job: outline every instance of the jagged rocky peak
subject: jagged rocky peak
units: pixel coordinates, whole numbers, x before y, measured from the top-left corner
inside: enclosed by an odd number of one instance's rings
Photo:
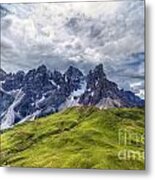
[[[40,65],[37,69],[37,73],[46,73],[47,71],[47,67],[43,64],[44,65]]]
[[[96,66],[93,72],[95,78],[100,79],[106,78],[106,74],[104,72],[103,68],[103,64],[100,64]]]
[[[84,75],[83,74],[79,69],[72,66],[70,66],[66,72],[64,74],[65,80],[70,88],[70,90],[71,92],[80,88],[81,87],[81,83],[84,79]]]
[[[56,70],[55,69],[53,73],[51,73],[51,79],[53,79],[56,84],[59,85],[64,84],[64,80],[65,82],[63,75],[61,74],[62,73]]]
[[[19,121],[23,121],[38,117],[46,116],[47,115],[69,107],[80,105],[96,106],[100,108],[125,107],[140,107],[144,106],[144,100],[142,100],[133,93],[129,91],[123,91],[118,88],[117,84],[108,80],[104,71],[102,64],[98,64],[94,69],[89,71],[87,75],[82,73],[77,67],[70,66],[64,74],[57,70],[52,71],[44,65],[42,65],[35,69],[30,70],[25,73],[23,71],[19,71],[16,73],[11,73],[7,74],[1,68],[0,71],[1,84],[0,95],[0,119],[3,119],[0,122],[3,126],[5,128],[14,124]]]
[[[6,73],[4,70],[0,68],[0,81],[3,81],[5,78],[7,74]]]
[[[100,64],[96,66],[94,70],[90,70],[89,74],[92,78],[93,77],[94,80],[98,80],[105,79],[106,78],[106,74],[104,72],[103,68],[103,64]]]
[[[0,73],[6,74],[6,73],[1,67],[0,69]]]
[[[65,71],[65,76],[71,78],[78,78],[83,77],[83,73],[77,68],[73,67],[75,66],[70,66],[66,72]]]
[[[104,83],[105,85],[106,78],[106,74],[104,72],[103,68],[103,64],[101,64],[97,65],[94,69],[95,70],[90,70],[87,76],[87,89],[92,89],[90,90],[96,89],[99,85],[100,87],[100,89],[103,85]]]

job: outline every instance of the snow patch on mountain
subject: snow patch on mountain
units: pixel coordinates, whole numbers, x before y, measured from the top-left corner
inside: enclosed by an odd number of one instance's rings
[[[6,113],[3,119],[2,120],[1,125],[1,129],[6,129],[10,127],[14,124],[15,120],[16,112],[15,114],[14,108],[20,103],[24,96],[24,94],[21,90],[17,90],[16,93],[14,102],[11,104]]]
[[[71,96],[75,97],[79,97],[80,96],[85,92],[87,84],[86,85],[86,81],[82,81],[80,85],[80,89],[78,89],[72,92],[71,95]]]
[[[49,82],[51,82],[54,86],[58,86],[57,85],[53,80],[49,80]]]
[[[40,114],[41,110],[38,110],[32,114],[27,116],[16,124],[20,124],[26,121],[31,121],[35,120],[36,117]]]
[[[61,104],[59,108],[59,110],[63,110],[69,107],[80,106],[79,101],[80,97],[86,90],[87,84],[85,80],[83,80],[80,85],[80,89],[74,90],[64,103]]]

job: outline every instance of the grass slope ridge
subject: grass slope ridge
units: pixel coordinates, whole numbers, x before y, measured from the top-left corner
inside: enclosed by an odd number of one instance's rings
[[[138,134],[144,134],[144,109],[136,108],[129,108],[100,110],[95,107],[73,107],[61,112],[29,122],[18,125],[11,129],[4,131],[1,135],[1,158],[0,162],[2,166],[25,167],[41,167],[64,168],[82,168],[105,169],[144,169],[144,159],[135,154],[130,157],[126,156],[126,159],[123,153],[119,153],[122,159],[118,157],[119,152],[124,152],[124,150],[131,152],[144,152],[144,143],[135,136],[130,136],[130,143],[124,143],[124,137],[122,132],[122,143],[119,142],[119,133],[120,129],[127,130],[135,135]]]

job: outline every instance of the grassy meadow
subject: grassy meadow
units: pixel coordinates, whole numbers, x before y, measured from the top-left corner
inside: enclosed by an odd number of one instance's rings
[[[61,112],[31,121],[16,125],[12,128],[1,132],[1,153],[0,151],[1,158],[0,160],[1,166],[16,167],[31,167],[66,168],[114,169],[128,169],[141,170],[145,169],[145,165],[143,156],[144,150],[144,108],[121,108],[102,110],[95,107],[73,107]]]

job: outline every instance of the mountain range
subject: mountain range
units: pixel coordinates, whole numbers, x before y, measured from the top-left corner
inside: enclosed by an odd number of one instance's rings
[[[89,71],[87,75],[83,74],[82,71],[75,67],[71,66],[63,73],[56,70],[50,71],[44,64],[35,69],[29,70],[28,72],[20,71],[16,73],[6,73],[4,70],[0,69],[0,119],[1,129],[6,129],[13,126],[15,124],[24,122],[28,120],[32,120],[39,117],[43,117],[68,108],[76,106],[95,106],[101,109],[111,108],[132,107],[144,107],[144,100],[134,94],[133,92],[120,89],[116,83],[109,80],[108,79],[103,69],[103,65],[99,63],[94,69]]]

